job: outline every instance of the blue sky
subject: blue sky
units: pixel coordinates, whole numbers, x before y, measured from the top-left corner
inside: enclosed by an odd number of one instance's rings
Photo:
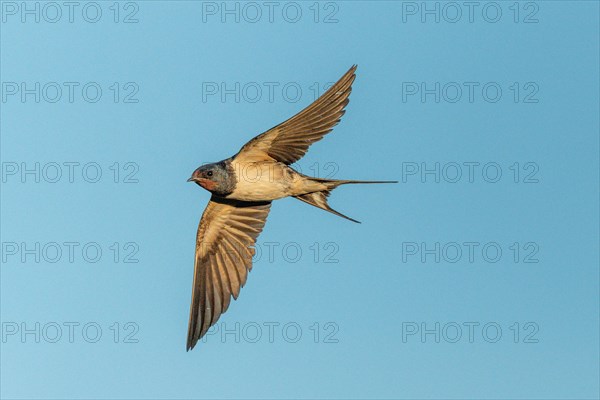
[[[183,1],[44,3],[3,1],[1,33],[1,323],[1,398],[169,398],[599,398],[598,143],[599,122],[598,3],[591,1],[431,3],[378,1],[235,3]],[[400,180],[396,185],[341,187],[330,198],[333,207],[363,223],[355,224],[291,199],[278,200],[272,208],[247,285],[214,330],[190,353],[185,352],[196,227],[210,194],[185,181],[197,166],[230,157],[250,138],[295,114],[354,64],[359,64],[350,104],[341,123],[296,166],[304,173],[323,177]]]

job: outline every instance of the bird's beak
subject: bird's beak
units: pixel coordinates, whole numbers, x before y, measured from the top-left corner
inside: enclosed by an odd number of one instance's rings
[[[190,177],[187,181],[188,182],[193,182],[195,180],[194,177]]]

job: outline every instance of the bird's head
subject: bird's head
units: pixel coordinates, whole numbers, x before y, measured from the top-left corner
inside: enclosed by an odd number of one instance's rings
[[[212,193],[223,196],[232,192],[232,180],[227,165],[223,162],[217,162],[219,163],[206,164],[196,169],[188,180],[188,182],[194,182],[205,189]]]

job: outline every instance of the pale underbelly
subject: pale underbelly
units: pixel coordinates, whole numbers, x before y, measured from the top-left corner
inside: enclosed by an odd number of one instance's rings
[[[292,195],[292,188],[298,177],[292,175],[279,164],[268,163],[270,164],[235,165],[237,182],[234,190],[227,198],[244,201],[269,201],[287,197]]]
[[[278,185],[272,183],[265,185],[258,183],[245,185],[243,187],[237,187],[227,198],[244,201],[270,201],[290,196],[290,191]]]

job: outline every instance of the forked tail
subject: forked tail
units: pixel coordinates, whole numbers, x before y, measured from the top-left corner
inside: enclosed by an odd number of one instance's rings
[[[341,185],[348,184],[363,184],[394,183],[398,183],[398,181],[370,181],[348,180],[337,180],[314,178],[310,179],[325,185],[328,189],[320,191],[308,193],[302,195],[294,196],[296,198],[309,204],[327,211],[356,223],[360,223],[360,222],[341,213],[331,208],[328,204],[327,199],[333,189],[334,189]]]

